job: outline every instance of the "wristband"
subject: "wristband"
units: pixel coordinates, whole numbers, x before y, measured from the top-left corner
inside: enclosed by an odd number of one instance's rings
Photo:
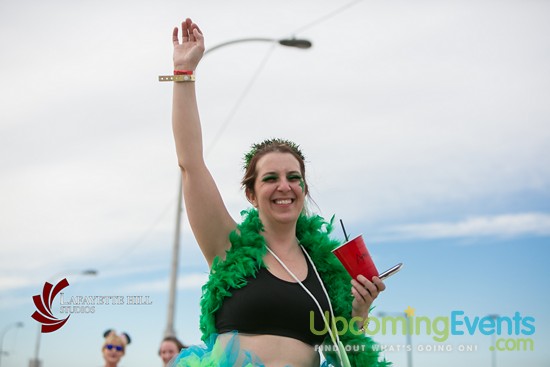
[[[164,76],[160,76],[158,77],[160,82],[170,81],[177,82],[194,82],[195,80],[195,75],[166,75]]]
[[[174,75],[192,75],[194,74],[193,70],[174,70]]]

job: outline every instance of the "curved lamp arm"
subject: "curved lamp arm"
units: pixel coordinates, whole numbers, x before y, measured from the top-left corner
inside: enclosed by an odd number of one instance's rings
[[[237,39],[221,43],[212,47],[207,49],[204,53],[204,55],[211,53],[213,51],[225,46],[237,43],[254,42],[265,42],[278,43],[283,46],[289,47],[293,47],[301,49],[307,49],[312,47],[312,42],[308,40],[302,39],[294,39],[296,38],[288,39],[282,39],[260,38],[244,38],[240,39]]]

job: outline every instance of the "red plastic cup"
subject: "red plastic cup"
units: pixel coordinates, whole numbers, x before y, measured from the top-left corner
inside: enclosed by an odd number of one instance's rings
[[[343,265],[354,280],[360,274],[364,275],[370,282],[374,276],[379,276],[378,271],[368,251],[361,234],[338,247],[332,251]]]

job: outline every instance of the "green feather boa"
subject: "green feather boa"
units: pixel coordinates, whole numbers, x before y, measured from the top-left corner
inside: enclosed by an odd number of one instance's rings
[[[247,285],[247,277],[255,277],[259,269],[265,266],[263,259],[267,251],[264,237],[260,234],[264,229],[256,209],[251,209],[241,212],[244,220],[230,235],[231,248],[226,252],[226,259],[223,261],[218,258],[214,260],[208,281],[202,288],[200,327],[203,334],[201,340],[206,341],[211,335],[217,332],[215,326],[215,313],[221,306],[225,297],[231,296],[231,289],[238,289]],[[332,227],[333,220],[326,223],[322,217],[301,215],[297,223],[296,236],[311,257],[327,289],[336,317],[341,316],[349,320],[351,316],[351,308],[353,297],[350,291],[350,276],[331,251],[341,243],[329,237]],[[349,330],[339,338],[345,346],[350,346],[350,350],[347,354],[353,367],[380,367],[391,366],[389,362],[379,360],[379,353],[371,347],[375,344],[372,339],[364,335],[355,335]],[[324,352],[325,356],[330,363],[337,365],[338,360],[335,352]],[[324,343],[331,344],[330,339],[327,335]]]

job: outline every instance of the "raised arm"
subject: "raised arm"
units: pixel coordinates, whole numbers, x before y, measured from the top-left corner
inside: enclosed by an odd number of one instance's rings
[[[178,161],[181,169],[185,204],[190,224],[196,239],[207,261],[210,266],[215,256],[223,256],[230,245],[228,236],[231,231],[235,229],[236,224],[229,214],[224,204],[218,189],[204,161],[202,135],[194,82],[174,82],[173,91],[173,106],[172,121]],[[204,38],[198,26],[188,18],[181,25],[182,36],[180,41],[178,35],[178,28],[173,29],[173,39],[174,51],[173,58],[175,70],[190,70],[194,72],[204,52]]]

